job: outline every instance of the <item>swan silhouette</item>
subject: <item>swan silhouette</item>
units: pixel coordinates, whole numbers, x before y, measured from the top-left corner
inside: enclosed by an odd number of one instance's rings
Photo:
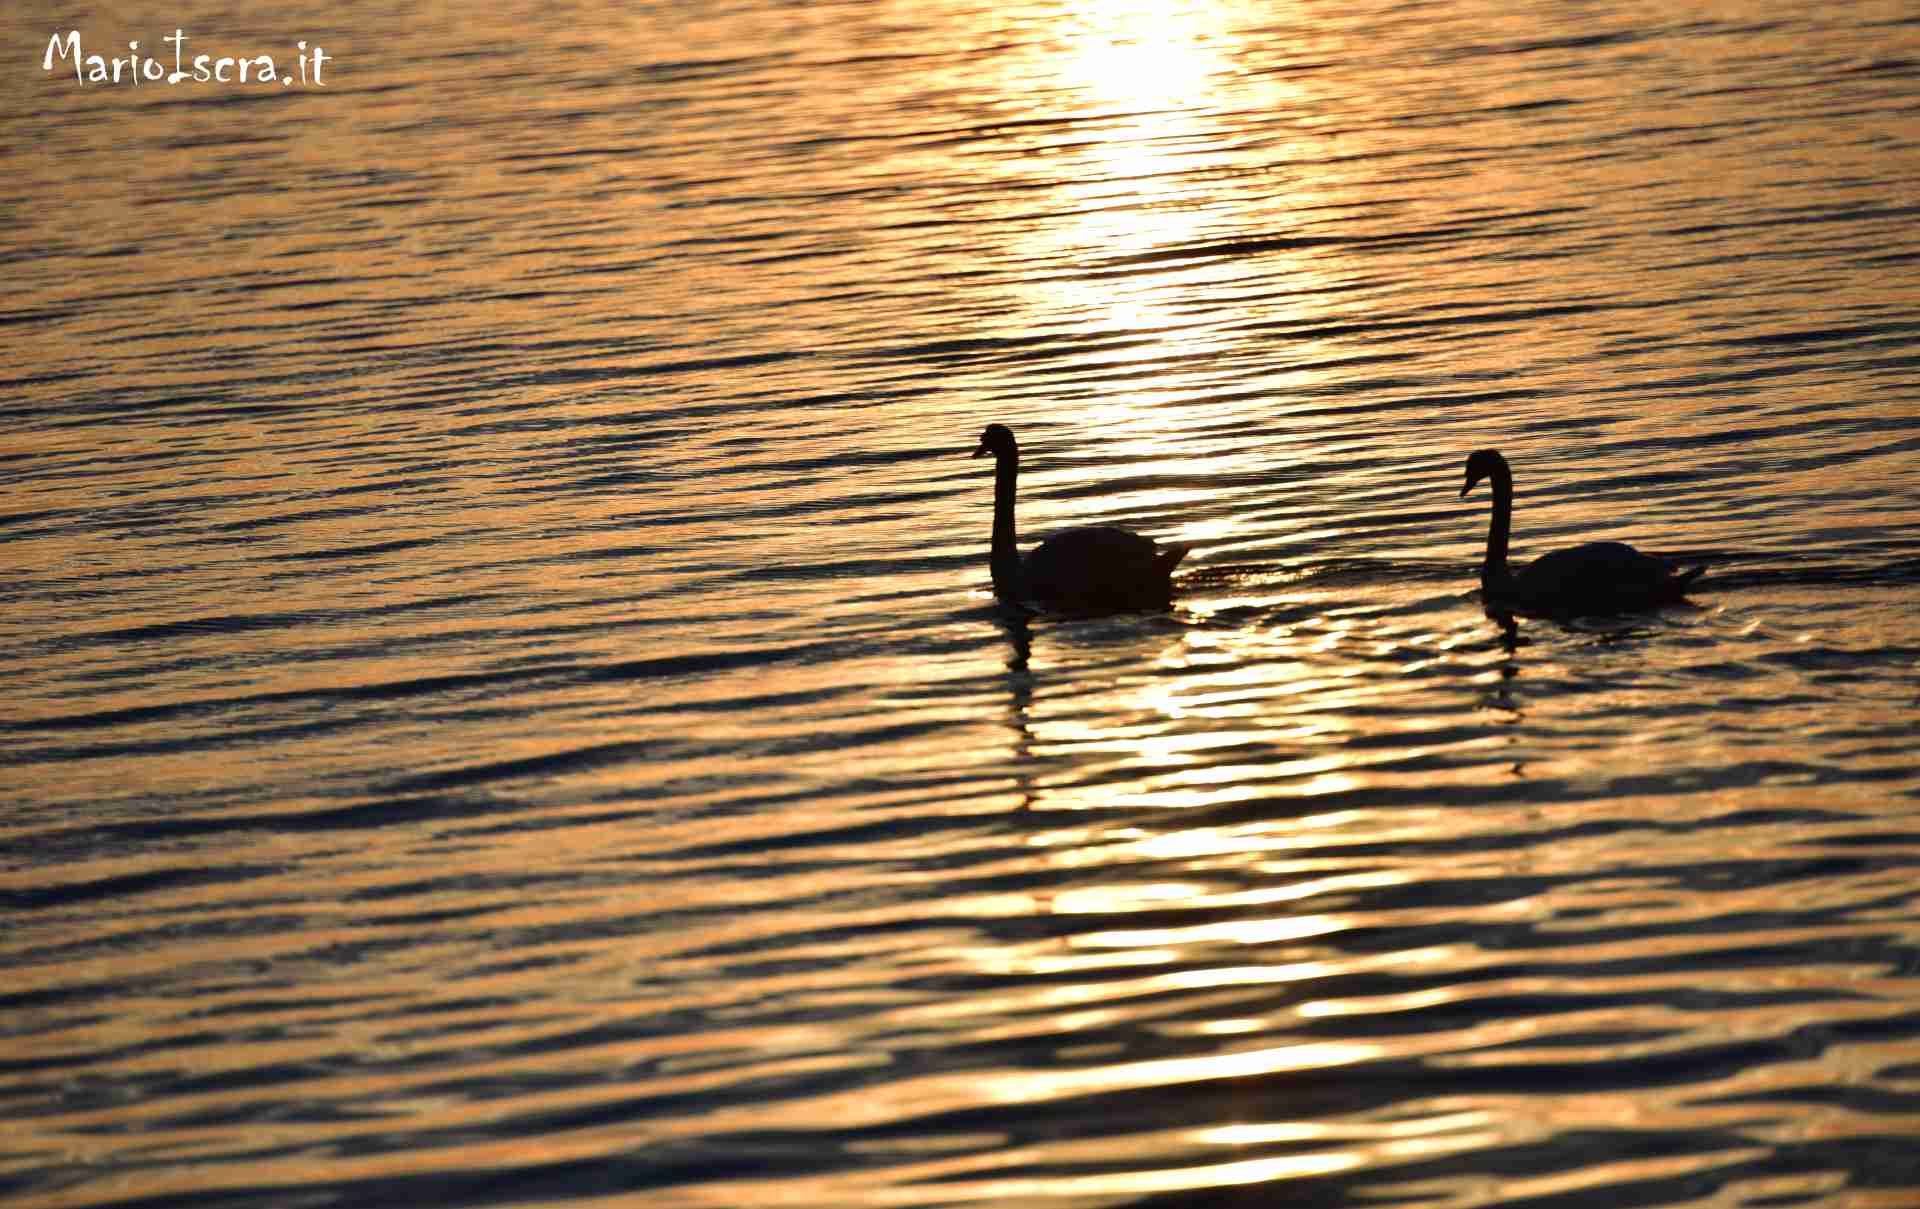
[[[1704,564],[1681,572],[1666,561],[1619,542],[1593,542],[1543,555],[1515,573],[1507,565],[1513,490],[1512,472],[1500,452],[1480,449],[1467,458],[1462,498],[1482,479],[1492,480],[1493,508],[1481,578],[1483,596],[1489,605],[1523,612],[1574,615],[1635,611],[1682,600],[1689,585],[1705,570]]]
[[[1036,604],[1052,610],[1084,614],[1167,608],[1172,596],[1171,573],[1191,547],[1178,543],[1157,544],[1154,540],[1122,528],[1106,526],[1076,528],[1053,535],[1023,556],[1017,546],[1014,508],[1020,452],[1013,432],[1003,424],[988,424],[972,457],[994,455],[996,462],[994,505],[990,567],[995,592],[1003,601]]]

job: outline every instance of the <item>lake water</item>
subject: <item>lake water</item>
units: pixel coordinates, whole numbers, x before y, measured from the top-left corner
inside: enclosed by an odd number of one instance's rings
[[[1372,1206],[1920,1206],[1920,14],[1909,4],[914,2],[280,6],[264,16],[198,0],[72,14],[37,0],[5,10],[0,227],[0,643],[0,1200],[31,1206]],[[993,420],[1021,435],[1023,534],[1106,521],[1192,544],[1171,613],[1024,621],[995,607],[986,573],[991,467],[966,456]],[[1514,464],[1518,556],[1605,536],[1710,564],[1691,604],[1626,618],[1494,625],[1477,595],[1489,495],[1459,496],[1466,453],[1486,446]],[[85,53],[273,55],[272,83],[90,83],[40,65],[50,36],[77,27]],[[326,50],[321,84],[288,77],[300,39]]]

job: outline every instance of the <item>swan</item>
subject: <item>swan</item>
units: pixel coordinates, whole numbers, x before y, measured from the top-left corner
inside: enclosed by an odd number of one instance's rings
[[[1705,570],[1704,563],[1682,572],[1666,561],[1619,542],[1593,542],[1543,555],[1515,573],[1507,565],[1513,491],[1511,470],[1500,452],[1480,449],[1467,458],[1462,498],[1483,479],[1492,480],[1493,508],[1481,578],[1483,596],[1489,604],[1502,605],[1526,612],[1579,615],[1639,610],[1682,600],[1689,585]]]
[[[990,567],[995,594],[1005,601],[1028,601],[1066,612],[1089,613],[1165,608],[1171,603],[1171,573],[1191,548],[1182,543],[1157,544],[1153,539],[1113,526],[1075,528],[1052,536],[1023,556],[1017,548],[1014,505],[1019,462],[1018,444],[1010,428],[996,422],[986,427],[972,456],[994,455],[996,462],[994,506]]]

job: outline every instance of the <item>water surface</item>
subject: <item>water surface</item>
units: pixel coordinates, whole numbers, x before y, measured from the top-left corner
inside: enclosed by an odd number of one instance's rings
[[[4,77],[0,481],[0,912],[0,1195],[28,1205],[1266,1206],[1913,1205],[1920,1115],[1920,424],[1919,23],[1905,5],[1085,4],[742,4],[283,7],[262,18],[204,4],[81,17],[102,54],[185,27],[197,48],[290,56],[301,38],[333,56],[326,86],[88,85],[37,69],[46,38],[76,18],[39,4],[0,16],[3,39],[34,61]],[[1110,521],[1193,546],[1170,614],[1024,621],[995,607],[985,574],[991,476],[966,454],[991,420],[1020,432],[1023,533]],[[1476,595],[1487,495],[1458,496],[1466,452],[1501,447],[1517,476],[1516,554],[1607,536],[1711,566],[1693,604],[1628,618],[1496,626]]]

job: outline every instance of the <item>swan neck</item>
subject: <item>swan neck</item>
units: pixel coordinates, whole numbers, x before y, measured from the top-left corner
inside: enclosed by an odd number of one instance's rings
[[[1018,591],[1019,561],[1014,511],[1018,466],[1017,454],[996,456],[994,507],[990,568],[996,592],[1004,594]]]
[[[1487,548],[1481,574],[1483,590],[1508,583],[1510,577],[1507,562],[1510,537],[1513,491],[1511,473],[1505,466],[1499,466],[1491,477],[1493,505],[1488,534]]]

